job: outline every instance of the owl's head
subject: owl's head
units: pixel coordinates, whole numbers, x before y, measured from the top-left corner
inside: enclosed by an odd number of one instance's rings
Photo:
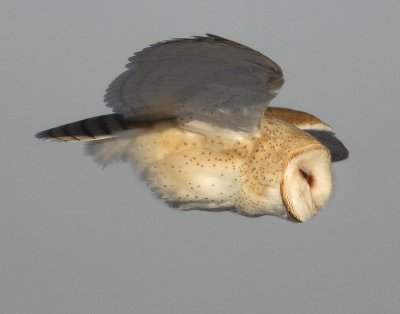
[[[281,194],[283,202],[290,214],[298,221],[303,222],[311,218],[317,214],[322,207],[326,204],[330,197],[332,190],[331,159],[330,151],[322,145],[318,144],[312,144],[295,150],[289,154],[286,161],[281,184]]]

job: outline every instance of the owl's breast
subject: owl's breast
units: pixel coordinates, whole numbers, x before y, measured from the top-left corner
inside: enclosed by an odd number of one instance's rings
[[[222,137],[209,137],[185,131],[178,128],[160,126],[151,131],[141,135],[134,139],[132,150],[136,164],[153,191],[176,207],[183,209],[212,209],[233,207],[239,194],[241,184],[240,169],[248,154],[250,143],[237,141],[226,140]]]

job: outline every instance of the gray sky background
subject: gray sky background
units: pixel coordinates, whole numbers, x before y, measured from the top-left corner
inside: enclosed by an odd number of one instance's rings
[[[0,6],[1,153],[0,182],[0,313],[398,313],[400,306],[400,227],[400,141],[399,105],[400,99],[400,1],[150,1],[40,1],[3,1]],[[334,166],[336,191],[326,210],[315,219],[305,224],[295,224],[268,216],[252,219],[228,213],[182,212],[171,210],[154,198],[128,164],[112,165],[103,170],[83,153],[83,144],[46,143],[34,139],[34,134],[42,129],[109,112],[102,101],[105,88],[113,78],[123,71],[128,57],[149,44],[173,37],[200,35],[207,32],[217,34],[253,47],[280,63],[287,82],[272,104],[308,111],[332,125],[350,151],[350,159]]]

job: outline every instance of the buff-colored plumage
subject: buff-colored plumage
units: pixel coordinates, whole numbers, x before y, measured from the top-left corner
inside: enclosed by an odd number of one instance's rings
[[[247,216],[273,215],[304,222],[318,213],[330,197],[332,189],[331,162],[347,158],[347,151],[329,126],[310,114],[282,108],[266,107],[284,82],[282,72],[278,65],[268,58],[250,48],[214,35],[187,39],[178,39],[162,42],[147,48],[130,59],[128,70],[115,79],[108,89],[105,98],[107,103],[117,113],[88,119],[40,132],[37,137],[63,141],[88,141],[87,152],[104,165],[115,160],[126,160],[132,162],[141,173],[153,191],[172,206],[184,210],[195,209],[213,211],[229,210]]]

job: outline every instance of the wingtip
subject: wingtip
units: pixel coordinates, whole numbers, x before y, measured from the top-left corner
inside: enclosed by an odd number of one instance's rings
[[[348,159],[349,157],[349,150],[345,147],[343,143],[338,140],[339,142],[338,146],[339,145],[341,145],[341,147],[340,154],[332,154],[331,159],[332,157],[332,162],[342,161]]]
[[[333,131],[322,130],[308,129],[303,130],[314,137],[329,149],[331,153],[331,161],[336,162],[344,160],[349,158],[349,151],[342,142],[338,139]]]
[[[35,138],[41,140],[48,140],[49,137],[48,134],[47,130],[43,131],[41,131],[35,134]]]
[[[45,131],[41,131],[35,134],[35,138],[42,141],[51,142],[64,142],[63,140],[53,137],[49,132],[49,130],[43,130]]]

